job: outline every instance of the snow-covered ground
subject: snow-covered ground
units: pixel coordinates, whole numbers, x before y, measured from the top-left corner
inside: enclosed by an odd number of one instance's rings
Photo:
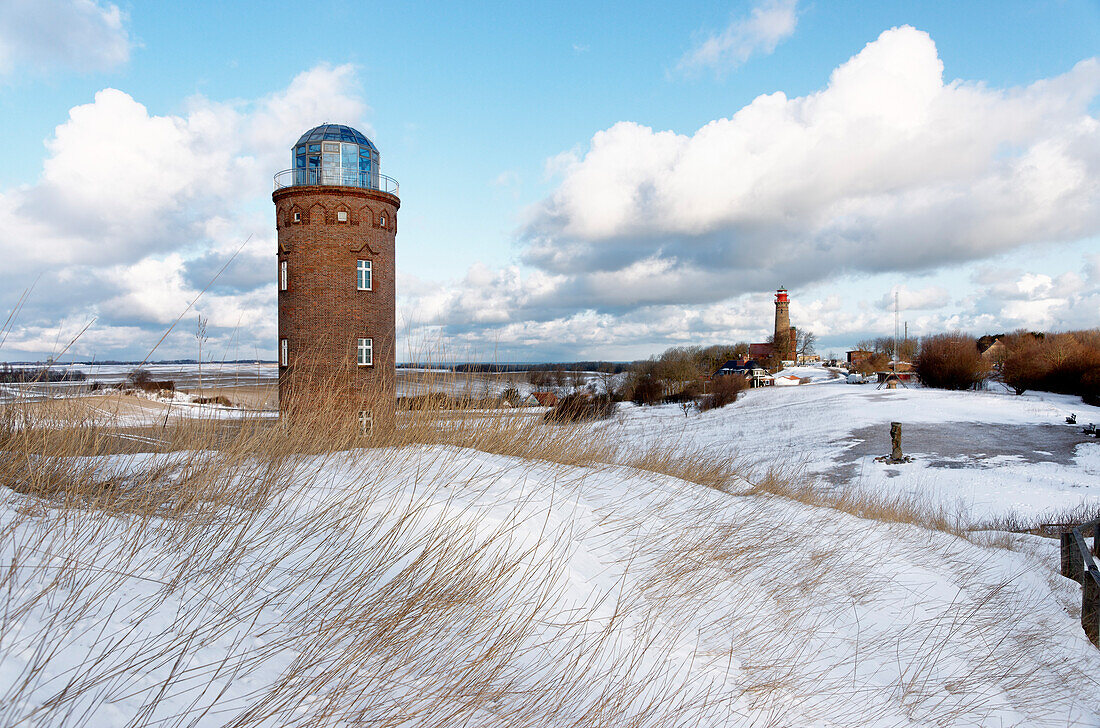
[[[258,512],[244,501],[210,518],[146,519],[51,507],[5,490],[0,505],[4,586],[0,599],[0,725],[191,725],[350,726],[876,726],[1072,727],[1100,725],[1100,652],[1086,642],[1075,615],[1079,588],[1056,574],[1058,552],[1052,540],[1006,535],[1007,550],[916,527],[875,522],[766,495],[730,495],[665,476],[613,467],[569,467],[435,446],[304,461]],[[833,408],[846,396],[863,423],[878,416],[867,395],[824,386],[791,393]],[[170,461],[184,468],[195,456],[180,454],[142,460],[101,459],[99,468],[132,473]],[[750,396],[718,418],[732,420],[783,402]],[[658,409],[634,417],[644,430],[666,419]]]
[[[799,466],[820,479],[823,487],[843,488],[860,487],[882,492],[911,494],[953,510],[964,510],[972,521],[1011,514],[1040,515],[1070,508],[1085,502],[1100,504],[1100,443],[1064,421],[1074,413],[1079,423],[1100,422],[1100,408],[1084,405],[1078,397],[1030,392],[1018,397],[1002,390],[954,392],[912,386],[895,390],[877,389],[876,384],[850,385],[819,367],[797,367],[787,372],[814,381],[800,386],[749,390],[727,408],[685,416],[680,406],[636,407],[622,404],[617,421],[606,425],[614,438],[644,447],[655,443],[734,455],[751,464]],[[873,459],[890,453],[889,424],[896,421],[903,424],[902,449],[916,461],[903,465],[886,465]]]
[[[275,384],[278,376],[277,365],[270,363],[231,363],[209,362],[200,366],[196,364],[148,364],[139,366],[149,372],[149,378],[156,381],[173,381],[177,389],[184,390],[198,388],[200,381],[203,389]],[[0,384],[0,403],[6,400],[28,401],[85,394],[93,384],[112,385],[127,381],[132,372],[139,368],[138,364],[66,364],[51,367],[55,373],[83,375],[84,380],[12,384]],[[37,369],[34,365],[21,368]]]

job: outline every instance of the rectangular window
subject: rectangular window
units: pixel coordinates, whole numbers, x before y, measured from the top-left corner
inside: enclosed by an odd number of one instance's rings
[[[347,211],[337,211],[337,222],[348,222],[348,215]]]
[[[288,282],[287,261],[280,261],[280,290],[284,291],[288,290]]]
[[[288,340],[284,338],[280,340],[280,354],[279,356],[280,366],[284,366],[284,367],[288,365]]]
[[[358,418],[360,429],[360,433],[363,435],[368,435],[372,434],[373,428],[373,417],[372,412],[368,410],[359,411]]]
[[[357,267],[357,290],[368,291],[372,290],[372,262],[369,260],[359,260]]]
[[[373,342],[372,338],[358,338],[357,361],[358,366],[371,366],[373,363]]]

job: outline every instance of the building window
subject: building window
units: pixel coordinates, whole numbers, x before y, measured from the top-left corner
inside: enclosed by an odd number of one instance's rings
[[[337,211],[337,222],[348,222],[348,211]]]
[[[296,223],[300,223],[301,221],[301,212],[294,212],[293,215],[293,222]]]
[[[279,356],[280,366],[288,366],[288,340],[284,337],[280,342],[280,354]]]
[[[372,290],[372,261],[368,260],[358,260],[357,271],[357,290],[366,291]]]
[[[284,291],[288,290],[288,276],[287,261],[280,261],[280,275],[279,280],[280,290]]]
[[[387,217],[385,213],[381,213],[379,219],[379,223],[380,227],[386,227],[387,223]]]
[[[373,415],[371,411],[367,410],[363,410],[358,413],[359,426],[361,435],[370,435],[373,431]]]
[[[373,338],[359,338],[357,349],[357,362],[358,366],[371,366],[373,363]]]

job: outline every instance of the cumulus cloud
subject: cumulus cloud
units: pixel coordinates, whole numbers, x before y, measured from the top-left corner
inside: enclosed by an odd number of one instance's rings
[[[730,290],[770,288],[778,277],[795,286],[844,272],[917,271],[985,257],[1029,243],[1078,240],[1100,231],[1100,123],[1089,111],[1100,90],[1100,61],[1085,60],[1063,75],[1020,88],[991,89],[979,83],[944,81],[935,45],[926,33],[906,27],[890,29],[833,72],[825,89],[793,99],[779,92],[759,97],[729,117],[712,121],[690,136],[623,121],[594,135],[587,149],[554,160],[562,178],[552,195],[529,211],[522,235],[524,261],[544,271],[576,277],[623,274],[625,282],[653,292],[653,280],[631,274],[641,262],[660,272],[664,291],[654,303],[671,303],[686,295],[704,295],[715,301]],[[591,305],[604,305],[594,285]]]
[[[109,330],[143,331],[143,337],[128,340],[129,357],[155,342],[163,328],[178,316],[235,253],[237,257],[196,307],[210,319],[212,341],[247,325],[244,343],[251,357],[256,346],[269,353],[274,339],[274,235],[269,212],[272,173],[288,165],[290,147],[301,132],[329,118],[347,120],[363,129],[360,116],[367,112],[352,67],[322,65],[299,74],[281,91],[254,100],[219,102],[199,97],[189,100],[184,114],[156,115],[124,91],[108,88],[97,93],[91,102],[74,107],[46,144],[48,153],[39,182],[0,192],[0,285],[9,295],[8,306],[37,279],[29,302],[4,348],[38,352],[51,350],[25,348],[40,345],[61,320],[98,318],[95,329],[79,341],[74,353],[85,356],[95,353],[94,347],[119,341]]]
[[[9,73],[21,65],[41,70],[64,68],[72,70],[107,70],[128,62],[132,43],[125,25],[126,17],[114,3],[101,3],[96,0],[5,0],[0,5],[0,73]]]
[[[710,68],[720,72],[737,67],[754,55],[771,54],[780,42],[793,34],[797,23],[797,0],[763,0],[755,5],[747,17],[733,19],[721,33],[711,35],[687,52],[678,63],[679,70],[688,71]]]

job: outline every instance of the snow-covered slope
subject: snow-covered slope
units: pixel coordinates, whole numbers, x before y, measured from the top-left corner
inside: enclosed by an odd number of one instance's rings
[[[1086,642],[1073,614],[1077,586],[1056,575],[1056,547],[1050,540],[1005,536],[1016,551],[978,545],[943,533],[864,520],[766,495],[730,495],[671,478],[617,467],[568,467],[436,446],[355,453],[347,459],[311,459],[278,474],[278,494],[265,504],[242,485],[239,498],[200,514],[162,520],[47,508],[34,499],[4,491],[0,522],[4,535],[0,636],[0,723],[5,725],[538,726],[1093,726],[1100,723],[1100,653]],[[152,456],[140,462],[100,460],[101,469],[156,465]],[[748,396],[733,412],[746,412],[756,399]]]

